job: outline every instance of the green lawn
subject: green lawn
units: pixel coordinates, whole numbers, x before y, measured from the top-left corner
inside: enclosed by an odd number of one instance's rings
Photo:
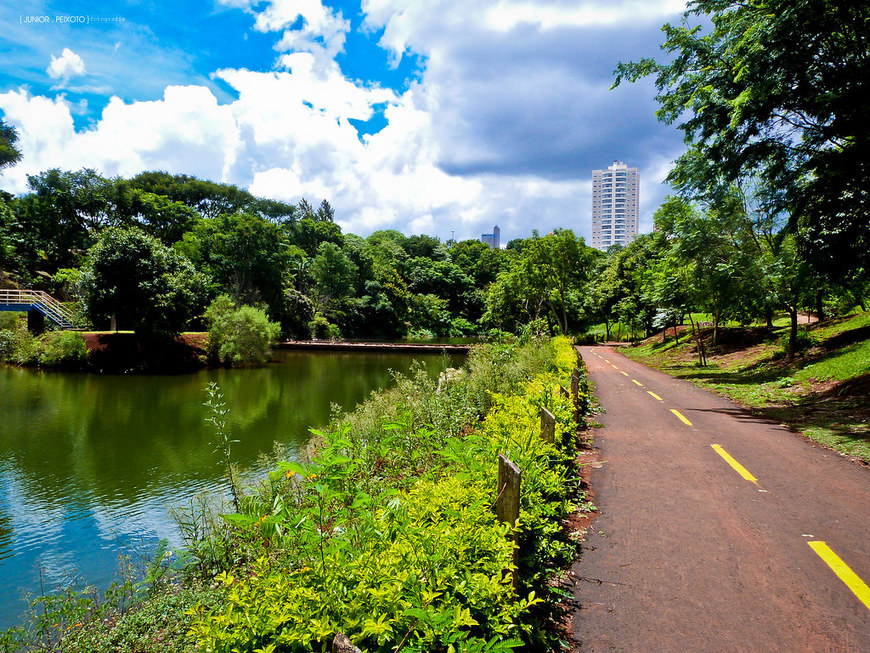
[[[628,356],[730,398],[751,409],[754,413],[793,427],[814,441],[847,454],[870,462],[870,312],[811,325],[808,332],[813,344],[791,362],[785,361],[781,340],[783,327],[770,332],[760,328],[725,327],[719,347],[713,347],[707,338],[709,366],[698,367],[694,341],[689,342],[687,335],[676,345],[671,337],[663,343],[660,334],[634,347],[627,347],[622,350]]]

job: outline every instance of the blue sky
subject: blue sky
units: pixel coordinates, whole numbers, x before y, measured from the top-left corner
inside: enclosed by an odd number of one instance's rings
[[[0,177],[0,187],[13,193],[26,191],[26,175],[50,168],[94,168],[109,177],[159,169],[238,184],[260,195],[291,201],[329,199],[344,230],[364,235],[383,227],[456,238],[477,237],[499,223],[504,240],[564,226],[589,239],[592,171],[618,159],[641,169],[642,231],[651,229],[651,215],[667,190],[660,182],[683,146],[678,130],[655,122],[654,88],[648,83],[608,90],[617,61],[657,55],[663,22],[678,20],[683,7],[679,0],[358,0],[295,0],[117,1],[91,2],[26,0],[0,7],[0,113],[19,130],[23,161]]]

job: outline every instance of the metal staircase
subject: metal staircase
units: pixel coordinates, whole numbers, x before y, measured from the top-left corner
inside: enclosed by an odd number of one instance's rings
[[[37,311],[63,329],[75,329],[74,318],[72,313],[57,300],[44,291],[28,290],[0,290],[0,311],[19,311],[24,312]]]

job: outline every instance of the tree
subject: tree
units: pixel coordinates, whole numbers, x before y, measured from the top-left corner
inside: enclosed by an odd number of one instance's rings
[[[687,139],[725,184],[735,184],[740,178],[754,177],[760,180],[762,207],[766,214],[787,213],[792,230],[800,230],[802,248],[815,252],[818,263],[834,269],[845,259],[864,266],[870,259],[867,237],[870,232],[870,122],[866,118],[866,98],[870,93],[870,4],[848,0],[758,0],[749,3],[720,0],[693,0],[684,16],[685,23],[698,15],[712,24],[712,31],[705,35],[701,27],[664,25],[666,39],[662,48],[673,56],[664,65],[647,58],[638,63],[618,64],[615,84],[655,74],[661,120],[670,124],[679,120]],[[709,180],[690,173],[693,156],[679,162],[671,176],[699,188]],[[830,253],[847,251],[852,255],[833,260]]]
[[[21,158],[21,153],[16,146],[19,137],[17,131],[0,118],[0,174],[6,168],[15,165]]]
[[[121,329],[133,329],[142,343],[158,338],[178,335],[192,317],[201,311],[205,293],[205,281],[186,257],[167,247],[154,237],[147,235],[137,228],[112,228],[104,230],[90,251],[79,281],[84,301],[85,312],[94,324],[107,324],[110,317],[115,316]]]
[[[525,321],[530,321],[545,317],[551,322],[555,322],[563,333],[567,333],[583,319],[586,283],[594,261],[598,255],[570,230],[559,229],[542,238],[532,238],[522,245],[521,253],[488,289],[486,301],[487,310],[486,319],[498,326],[514,323],[518,326]]]
[[[271,222],[291,224],[296,220],[297,210],[295,206],[283,202],[256,197],[249,192],[234,185],[218,183],[201,179],[188,175],[175,175],[160,171],[142,172],[128,182],[135,189],[165,197],[174,202],[180,202],[195,210],[203,217],[214,218],[222,214],[232,214],[238,212],[253,214]]]
[[[282,227],[255,214],[239,213],[235,214],[222,214],[217,217],[198,220],[177,246],[198,268],[213,279],[216,291],[228,294],[239,304],[255,305],[262,301],[268,305],[271,317],[278,319],[282,314],[284,287],[290,283],[291,248],[286,232]]]

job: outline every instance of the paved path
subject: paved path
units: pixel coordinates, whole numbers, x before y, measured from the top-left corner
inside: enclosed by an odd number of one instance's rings
[[[601,514],[594,522],[574,572],[579,609],[574,620],[575,646],[581,652],[626,651],[870,652],[870,571],[870,470],[833,453],[816,447],[782,427],[754,418],[727,400],[632,361],[608,347],[585,347],[581,350],[604,411],[594,438],[604,464],[591,475]]]

